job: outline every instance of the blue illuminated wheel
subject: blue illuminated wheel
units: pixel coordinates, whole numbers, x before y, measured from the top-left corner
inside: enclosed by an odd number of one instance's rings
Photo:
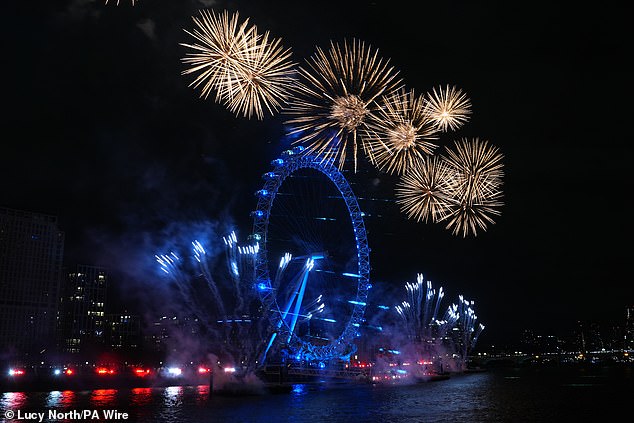
[[[253,213],[253,238],[258,241],[260,250],[255,262],[255,279],[264,312],[270,316],[271,333],[261,357],[261,365],[272,355],[287,356],[297,360],[317,361],[322,362],[334,359],[347,360],[355,350],[354,339],[359,336],[359,328],[362,323],[370,284],[369,250],[363,216],[356,198],[346,178],[333,163],[305,152],[302,147],[296,147],[272,162],[273,170],[263,175],[264,185],[257,193],[257,208]]]

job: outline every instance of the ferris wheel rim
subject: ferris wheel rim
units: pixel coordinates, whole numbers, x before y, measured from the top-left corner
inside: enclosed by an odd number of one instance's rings
[[[258,198],[256,210],[252,212],[253,220],[253,236],[259,244],[259,252],[255,261],[255,279],[261,302],[267,307],[276,301],[271,284],[267,243],[270,212],[277,193],[286,178],[301,169],[314,169],[327,177],[340,193],[347,209],[354,232],[357,256],[357,293],[349,319],[340,335],[326,346],[312,346],[291,332],[291,336],[302,345],[302,349],[309,359],[325,360],[350,354],[353,339],[359,336],[359,328],[363,318],[367,301],[368,292],[371,288],[370,279],[369,249],[363,214],[357,200],[348,182],[334,162],[306,152],[299,146],[282,153],[281,157],[271,162],[274,170],[263,175],[265,182],[263,188],[255,193]],[[271,314],[270,318],[272,326],[280,322],[280,317]]]

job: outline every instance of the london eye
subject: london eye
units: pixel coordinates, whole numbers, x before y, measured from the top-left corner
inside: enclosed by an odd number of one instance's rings
[[[255,260],[255,283],[265,312],[269,317],[271,331],[260,360],[261,365],[274,354],[298,360],[326,362],[335,359],[347,360],[356,349],[354,343],[363,322],[370,281],[369,249],[362,211],[348,181],[333,162],[307,152],[300,146],[282,153],[281,157],[272,162],[273,169],[263,175],[263,188],[256,192],[257,207],[253,212],[253,236],[261,248]]]

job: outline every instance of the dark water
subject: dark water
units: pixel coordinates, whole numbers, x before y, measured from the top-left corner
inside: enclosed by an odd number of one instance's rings
[[[377,422],[610,422],[621,416],[620,421],[634,421],[634,368],[553,369],[500,369],[479,373],[456,375],[447,380],[404,386],[377,386],[367,385],[318,387],[298,384],[292,393],[240,397],[210,396],[207,385],[161,388],[113,389],[86,391],[14,392],[0,393],[0,418],[4,418],[6,410],[38,412],[96,409],[116,409],[131,414],[127,421],[144,422],[194,422],[344,422],[348,423]],[[43,421],[98,421],[87,419],[48,420]]]

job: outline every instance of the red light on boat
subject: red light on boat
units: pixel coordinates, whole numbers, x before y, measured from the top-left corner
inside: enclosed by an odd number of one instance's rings
[[[146,376],[146,375],[150,374],[150,370],[148,369],[146,369],[138,368],[134,370],[134,372],[137,376],[142,377]]]
[[[10,369],[9,371],[9,375],[12,376],[20,376],[25,374],[25,371],[21,369]]]
[[[111,369],[103,367],[100,367],[96,369],[97,374],[102,375],[113,374],[115,373],[114,369]]]

